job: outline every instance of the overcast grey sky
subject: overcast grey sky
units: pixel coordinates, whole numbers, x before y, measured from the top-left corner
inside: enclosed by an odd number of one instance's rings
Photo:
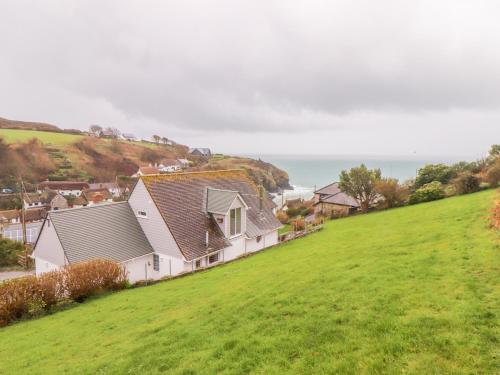
[[[0,0],[0,117],[50,122],[62,127],[83,129],[94,123],[114,127],[144,137],[157,133],[192,146],[210,147],[219,152],[242,153],[404,155],[443,155],[478,156],[485,153],[491,144],[500,140],[500,2],[495,0],[407,1],[310,1],[122,1],[42,1]]]

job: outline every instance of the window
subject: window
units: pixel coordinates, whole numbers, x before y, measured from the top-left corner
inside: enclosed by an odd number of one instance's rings
[[[196,260],[195,264],[195,268],[197,269],[201,267],[201,259],[197,259],[199,260]]]
[[[215,254],[210,255],[208,259],[210,265],[211,264],[219,261],[219,253],[215,253]]]
[[[159,263],[159,255],[157,254],[153,254],[153,267],[154,271],[159,271],[160,266]]]
[[[241,208],[230,209],[230,236],[234,236],[240,234],[241,232]]]
[[[137,211],[137,216],[140,217],[147,218],[147,213],[144,211]]]

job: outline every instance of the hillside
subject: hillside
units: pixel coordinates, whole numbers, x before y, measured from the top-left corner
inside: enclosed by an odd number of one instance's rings
[[[116,176],[129,176],[137,171],[139,166],[160,162],[165,159],[187,158],[193,161],[193,169],[212,169],[212,160],[208,162],[202,158],[191,157],[188,153],[188,147],[180,144],[168,145],[143,142],[130,142],[121,140],[103,139],[84,135],[47,131],[12,129],[0,129],[0,157],[2,161],[0,168],[0,184],[10,186],[14,184],[17,176],[22,176],[26,181],[35,183],[48,178],[54,180],[73,179],[94,181],[101,182],[114,180]],[[280,188],[288,187],[288,175],[272,165],[243,158],[231,158],[219,156],[227,161],[231,159],[230,168],[242,168],[247,170],[257,184],[262,182],[268,191],[276,191]]]
[[[499,365],[498,355],[500,292],[498,277],[500,269],[499,236],[488,227],[485,217],[493,201],[493,190],[439,201],[328,222],[323,231],[233,263],[171,281],[101,297],[65,311],[33,321],[23,322],[0,330],[0,373],[56,374],[60,373],[153,374],[166,373],[183,374],[246,373],[275,374],[333,373],[354,374],[392,373],[423,374],[496,373]]]

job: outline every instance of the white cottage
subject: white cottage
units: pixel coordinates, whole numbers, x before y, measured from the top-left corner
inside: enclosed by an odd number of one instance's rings
[[[278,243],[278,229],[281,225],[272,212],[273,204],[253,183],[243,171],[230,170],[141,176],[127,202],[49,213],[34,251],[37,274],[74,262],[100,258],[113,259],[123,264],[129,272],[129,279],[133,282],[145,279],[157,279],[189,272],[199,268],[208,267],[232,260],[245,254],[255,252]]]

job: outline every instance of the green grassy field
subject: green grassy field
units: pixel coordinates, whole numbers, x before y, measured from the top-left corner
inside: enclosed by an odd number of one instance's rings
[[[8,129],[0,129],[0,137],[4,139],[8,143],[24,142],[29,140],[35,138],[39,139],[42,143],[57,146],[64,146],[72,143],[82,138],[82,135],[59,133],[54,132],[38,131],[30,130]]]
[[[500,262],[499,236],[488,227],[486,218],[494,193],[487,191],[436,202],[327,222],[323,231],[266,251],[252,257],[179,279],[97,298],[72,309],[35,320],[16,324],[0,330],[0,374],[161,374],[235,374],[246,373],[269,374],[330,374],[494,374],[499,372]]]

